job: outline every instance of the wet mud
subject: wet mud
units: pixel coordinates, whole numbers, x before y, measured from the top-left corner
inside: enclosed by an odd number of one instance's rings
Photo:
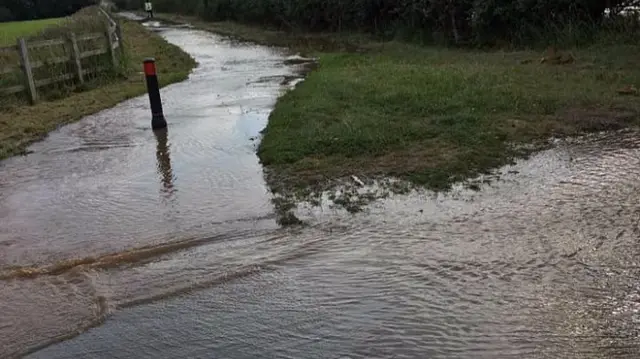
[[[300,206],[295,214],[310,225],[298,228],[280,228],[255,152],[255,143],[285,79],[297,73],[281,50],[233,43],[203,31],[155,24],[163,36],[192,54],[200,64],[188,81],[161,90],[169,126],[166,134],[149,131],[148,98],[137,98],[63,128],[32,147],[33,154],[0,162],[0,357],[57,358],[173,358],[637,358],[640,353],[640,295],[638,291],[640,243],[640,134],[633,131],[599,134],[559,141],[552,148],[500,170],[500,180],[480,184],[477,192],[460,185],[447,194],[418,191],[381,199],[354,214],[327,204]]]

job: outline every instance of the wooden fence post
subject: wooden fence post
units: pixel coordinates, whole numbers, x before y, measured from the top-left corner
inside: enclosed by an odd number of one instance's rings
[[[113,69],[114,71],[118,69],[118,62],[116,53],[113,47],[113,40],[111,27],[109,23],[107,21],[106,28],[106,32],[105,32],[107,43],[107,51],[111,58]]]
[[[75,33],[71,32],[69,35],[69,39],[72,51],[72,55],[71,59],[73,62],[74,68],[76,69],[77,75],[78,80],[81,85],[84,84],[84,76],[82,67],[81,62],[80,53]]]
[[[18,38],[18,48],[20,56],[20,60],[23,71],[25,76],[26,86],[29,93],[29,97],[32,104],[36,103],[38,99],[37,92],[30,62],[27,43],[24,38]]]
[[[119,47],[121,56],[124,52],[124,46],[122,34],[121,22],[118,20],[116,20],[116,30],[115,28],[117,38],[118,46]]]

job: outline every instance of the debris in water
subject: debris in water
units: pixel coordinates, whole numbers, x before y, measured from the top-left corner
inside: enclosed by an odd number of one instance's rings
[[[558,65],[571,64],[575,62],[576,60],[575,56],[570,52],[564,52],[560,51],[554,46],[548,48],[544,56],[540,61],[541,64],[551,64]]]
[[[355,182],[360,186],[365,186],[364,182],[360,180],[357,176],[353,175],[351,177],[354,181]]]
[[[284,63],[286,65],[293,65],[311,63],[318,61],[314,58],[307,58],[303,57],[298,54],[285,58]]]

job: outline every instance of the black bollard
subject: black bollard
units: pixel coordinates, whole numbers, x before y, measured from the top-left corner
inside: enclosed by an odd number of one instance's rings
[[[152,116],[152,130],[167,128],[167,123],[164,117],[160,93],[158,80],[156,72],[155,59],[149,58],[144,60],[144,69]]]

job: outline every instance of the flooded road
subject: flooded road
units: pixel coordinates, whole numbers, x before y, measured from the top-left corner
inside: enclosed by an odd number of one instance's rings
[[[563,143],[506,169],[500,182],[484,185],[479,193],[458,189],[447,195],[415,194],[380,200],[362,213],[351,215],[326,207],[300,210],[299,215],[311,223],[307,228],[278,229],[255,152],[255,141],[281,88],[280,82],[296,70],[283,65],[284,55],[276,50],[232,43],[211,34],[189,28],[160,28],[165,39],[186,49],[200,64],[188,81],[162,90],[169,130],[166,134],[151,132],[147,97],[137,98],[63,128],[32,148],[33,154],[0,162],[0,357],[59,358],[618,358],[640,357],[639,233],[640,229],[640,133],[598,135]]]

